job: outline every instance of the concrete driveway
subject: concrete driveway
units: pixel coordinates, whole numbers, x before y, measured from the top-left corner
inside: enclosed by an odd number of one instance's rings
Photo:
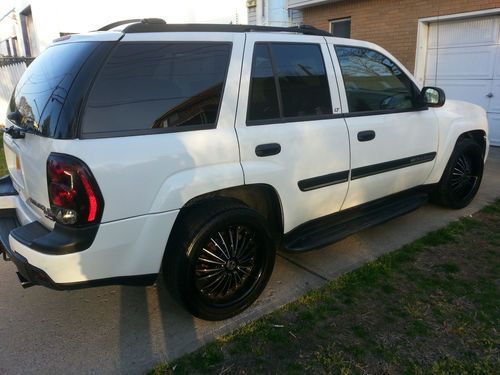
[[[280,254],[271,282],[259,300],[249,309],[234,319],[217,323],[195,320],[170,299],[163,285],[145,288],[121,287],[107,287],[67,292],[58,292],[38,287],[23,290],[16,279],[13,263],[0,262],[0,374],[52,373],[139,373],[149,370],[158,362],[172,359],[197,348],[201,345],[298,297],[310,289],[314,288],[383,254],[396,249],[458,218],[475,212],[500,196],[500,148],[492,148],[486,168],[484,181],[477,197],[469,207],[458,211],[449,210],[429,205],[379,226],[361,232],[322,250],[299,255]]]

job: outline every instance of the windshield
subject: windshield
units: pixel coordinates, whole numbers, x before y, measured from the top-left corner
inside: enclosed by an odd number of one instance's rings
[[[16,125],[48,137],[54,137],[63,106],[68,98],[71,87],[82,66],[99,44],[95,42],[81,42],[56,45],[50,47],[34,60],[20,79],[12,96],[9,109],[9,117]]]

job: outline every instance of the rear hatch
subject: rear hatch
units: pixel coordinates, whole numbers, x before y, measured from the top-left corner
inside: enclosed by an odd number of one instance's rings
[[[24,203],[18,213],[22,222],[38,220],[50,228],[54,223],[46,217],[44,210],[50,207],[47,189],[46,164],[50,153],[56,151],[58,142],[74,142],[78,135],[79,115],[87,93],[98,69],[115,42],[86,41],[59,43],[47,48],[28,68],[16,86],[10,102],[6,123],[6,127],[15,126],[24,132],[24,137],[18,138],[5,134],[4,142],[7,165],[15,187]]]

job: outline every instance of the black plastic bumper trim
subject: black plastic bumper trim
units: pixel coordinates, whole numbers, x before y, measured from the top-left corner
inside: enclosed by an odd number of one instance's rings
[[[0,178],[0,196],[13,196],[18,195],[18,194],[13,185],[10,175],[7,175]]]
[[[54,229],[51,231],[38,222],[34,222],[17,228],[10,233],[14,239],[26,246],[45,254],[58,255],[68,254],[82,251],[88,249],[92,244],[98,231],[99,225],[95,225],[81,228],[69,228],[56,223]]]
[[[21,279],[24,279],[24,283],[23,287],[37,285],[46,287],[55,290],[74,290],[95,287],[114,285],[139,286],[146,286],[153,285],[156,281],[158,274],[151,274],[128,276],[124,276],[92,280],[70,283],[56,283],[42,270],[32,265],[21,255],[9,249],[1,249],[1,251],[6,251],[8,256],[16,266]]]

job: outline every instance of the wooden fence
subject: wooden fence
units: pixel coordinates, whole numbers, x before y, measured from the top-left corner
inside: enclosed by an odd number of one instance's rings
[[[0,125],[4,125],[9,102],[13,91],[17,83],[26,69],[26,63],[24,60],[19,62],[13,62],[9,64],[0,64]]]

